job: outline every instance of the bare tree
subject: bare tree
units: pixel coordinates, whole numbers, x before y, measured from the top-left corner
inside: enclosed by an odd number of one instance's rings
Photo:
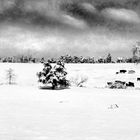
[[[105,60],[107,64],[108,63],[111,63],[112,61],[112,57],[110,53],[109,52]]]
[[[133,60],[133,62],[137,62],[138,63],[140,59],[140,42],[138,42],[133,46],[132,50]]]
[[[6,78],[8,81],[9,86],[10,85],[13,84],[16,76],[14,73],[14,70],[10,68],[6,71]]]

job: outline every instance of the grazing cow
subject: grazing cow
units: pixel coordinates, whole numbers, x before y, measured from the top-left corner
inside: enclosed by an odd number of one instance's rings
[[[138,76],[137,81],[140,81],[140,78]]]
[[[130,70],[129,69],[128,74],[134,74],[136,72],[134,70]]]
[[[135,86],[133,82],[129,82],[125,85],[128,87],[134,87]]]
[[[114,83],[111,82],[107,82],[107,85],[110,86]]]
[[[126,70],[120,70],[120,73],[126,73],[128,71]]]
[[[116,80],[115,83],[121,83],[119,84],[125,85],[127,83],[122,81]]]
[[[126,87],[126,82],[118,81],[114,81],[116,82],[109,82],[107,83],[109,88],[114,89],[125,89]]]

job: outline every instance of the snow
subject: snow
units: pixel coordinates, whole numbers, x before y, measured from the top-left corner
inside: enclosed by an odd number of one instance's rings
[[[36,73],[42,69],[42,64],[12,64],[2,63],[0,66],[0,84],[0,139],[5,140],[119,140],[140,140],[140,90],[136,89],[110,89],[104,88],[106,84],[106,81],[124,77],[128,80],[133,80],[138,83],[136,79],[139,75],[140,66],[132,64],[66,64],[66,67],[69,74],[68,79],[77,75],[83,76],[87,76],[88,80],[84,88],[76,87],[70,87],[70,89],[60,90],[40,90],[37,85],[37,80]],[[5,72],[8,68],[12,68],[17,76],[16,79],[16,85],[6,85]],[[131,75],[126,74],[116,75],[115,73],[121,69],[125,69],[129,70],[132,69],[136,71],[136,73]]]

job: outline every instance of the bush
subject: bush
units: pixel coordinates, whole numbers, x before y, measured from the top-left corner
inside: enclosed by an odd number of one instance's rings
[[[88,80],[88,77],[86,76],[80,75],[75,76],[77,77],[72,77],[70,80],[70,84],[77,87],[84,87],[84,82],[85,84]]]

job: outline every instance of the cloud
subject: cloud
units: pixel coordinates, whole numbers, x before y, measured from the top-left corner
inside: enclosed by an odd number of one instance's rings
[[[68,30],[68,32],[71,30],[76,30],[77,28],[77,33],[81,28],[81,30],[90,28],[91,30],[95,28],[105,28],[118,30],[127,29],[123,27],[126,27],[129,25],[129,28],[133,28],[129,24],[139,24],[140,22],[139,15],[136,11],[131,9],[135,3],[139,1],[133,0],[133,2],[128,0],[120,0],[116,1],[110,0],[105,1],[103,0],[69,0],[71,1],[63,0],[50,0],[52,1],[46,0],[22,0],[17,2],[19,2],[21,6],[17,9],[18,6],[13,2],[16,0],[6,0],[4,1],[4,5],[2,8],[0,4],[0,9],[6,9],[0,15],[2,23],[3,18],[6,22],[6,20],[17,23],[20,22],[20,23],[29,25],[33,26],[55,28],[59,29]],[[126,4],[130,9],[126,9]],[[9,6],[10,4],[10,9],[8,8]],[[1,0],[0,0],[1,3],[3,1]]]
[[[82,5],[80,6],[88,12],[92,13],[96,13],[97,11],[98,10],[94,7],[95,6],[89,3],[83,2],[85,3],[80,4]]]
[[[122,22],[133,23],[137,24],[140,23],[140,17],[139,16],[135,11],[121,8],[122,9],[111,8],[107,8],[103,10],[102,13],[107,19],[110,19]]]
[[[103,30],[101,31],[96,30],[93,32],[91,31],[77,36],[74,34],[65,34],[67,33],[62,34],[61,31],[55,31],[44,29],[44,31],[40,30],[41,31],[34,29],[35,30],[30,30],[28,29],[15,26],[16,27],[10,26],[12,25],[6,26],[5,25],[1,28],[0,39],[0,52],[3,52],[6,54],[4,55],[14,55],[14,56],[19,54],[23,55],[27,55],[31,54],[34,56],[44,56],[48,58],[49,57],[58,57],[61,55],[69,54],[72,55],[76,55],[81,56],[79,55],[88,56],[93,56],[97,57],[107,55],[108,52],[113,53],[114,56],[120,56],[119,52],[123,52],[125,56],[126,55],[130,55],[131,53],[131,47],[134,42],[137,41],[138,38],[137,38],[130,36],[129,37],[125,36],[115,35],[112,33],[108,31]]]
[[[61,15],[61,22],[76,28],[83,29],[87,28],[87,25],[84,20],[76,19],[76,18],[71,16],[67,14],[68,15],[65,14],[63,15]]]

